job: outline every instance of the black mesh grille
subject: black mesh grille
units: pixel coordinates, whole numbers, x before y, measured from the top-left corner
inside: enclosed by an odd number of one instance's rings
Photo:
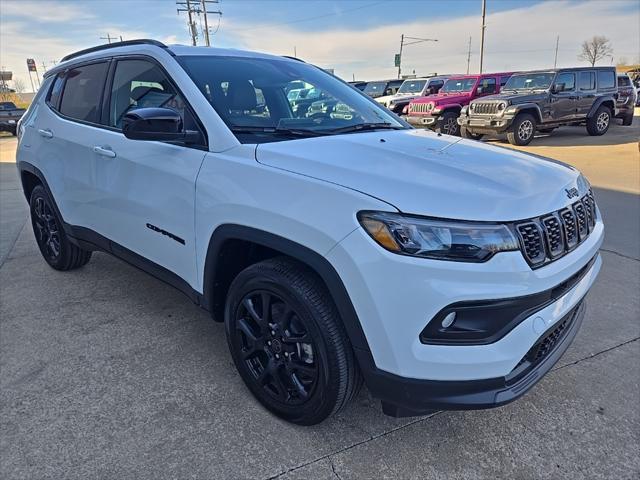
[[[590,190],[586,195],[569,207],[542,217],[515,224],[523,252],[530,265],[536,268],[560,257],[586,239],[595,226],[596,216],[596,205],[593,195]]]
[[[544,228],[548,252],[551,257],[556,257],[564,253],[564,241],[562,228],[559,219],[553,215],[542,219],[542,223]]]
[[[531,263],[539,263],[544,261],[546,255],[542,238],[541,232],[537,224],[533,222],[518,225],[517,228],[524,250],[525,255]]]
[[[572,249],[574,247],[578,244],[578,235],[576,221],[575,216],[572,209],[564,209],[560,211],[561,220],[562,219],[566,245],[568,249]]]
[[[512,371],[512,374],[520,376],[525,372],[534,367],[542,361],[552,352],[569,329],[581,306],[581,302],[563,317],[553,329],[546,334],[529,350]],[[521,367],[525,370],[518,372]],[[527,367],[522,367],[525,363]]]
[[[588,223],[587,218],[586,211],[582,202],[576,202],[573,207],[577,222],[578,230],[580,240],[586,238],[588,231]]]
[[[494,102],[474,102],[473,105],[473,110],[472,108],[473,113],[482,114],[494,114],[498,112],[498,103]]]

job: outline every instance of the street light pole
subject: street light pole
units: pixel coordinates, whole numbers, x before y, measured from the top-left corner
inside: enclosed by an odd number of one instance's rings
[[[403,33],[401,36],[400,50],[398,56],[398,79],[402,78],[401,77],[401,67],[403,46],[407,46],[419,43],[428,42],[435,42],[439,41],[436,39],[413,37],[405,36]],[[405,40],[410,40],[409,42],[405,42]]]
[[[480,71],[479,73],[481,74],[483,70],[483,62],[484,44],[485,30],[486,26],[485,24],[486,4],[486,0],[483,0],[482,5],[482,21],[481,34],[480,57]]]

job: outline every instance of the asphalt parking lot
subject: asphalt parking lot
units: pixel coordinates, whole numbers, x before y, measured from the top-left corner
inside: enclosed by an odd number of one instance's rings
[[[39,256],[14,165],[15,138],[0,137],[0,479],[75,478],[143,479],[147,478],[300,479],[554,478],[602,478],[631,479],[640,477],[640,185],[639,116],[632,127],[613,126],[605,137],[588,137],[583,128],[567,127],[535,141],[525,149],[579,166],[592,182],[608,230],[602,250],[604,264],[599,278],[588,298],[588,313],[575,342],[551,373],[521,400],[496,410],[463,412],[439,412],[426,417],[394,419],[382,415],[381,407],[363,390],[354,405],[335,418],[315,427],[295,427],[272,416],[255,402],[236,373],[226,346],[223,328],[174,289],[105,254],[96,254],[85,268],[71,273],[54,272]]]

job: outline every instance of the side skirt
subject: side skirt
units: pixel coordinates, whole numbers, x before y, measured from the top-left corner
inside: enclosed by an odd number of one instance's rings
[[[64,229],[71,241],[83,249],[108,253],[145,272],[182,292],[188,297],[197,305],[205,308],[202,301],[202,295],[190,286],[184,279],[167,269],[157,264],[88,228],[65,224]]]

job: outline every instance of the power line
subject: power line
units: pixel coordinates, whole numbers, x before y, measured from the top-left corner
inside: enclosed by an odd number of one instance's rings
[[[310,17],[306,17],[286,22],[282,22],[273,24],[269,24],[261,28],[268,28],[299,23],[320,19],[325,18],[336,16],[355,11],[363,9],[372,7],[387,2],[383,1],[380,1],[348,9],[342,10],[338,12],[334,12]],[[255,27],[248,27],[246,28],[227,28],[226,31],[235,32],[245,31],[249,30],[253,31],[258,30],[262,27],[253,28]]]

